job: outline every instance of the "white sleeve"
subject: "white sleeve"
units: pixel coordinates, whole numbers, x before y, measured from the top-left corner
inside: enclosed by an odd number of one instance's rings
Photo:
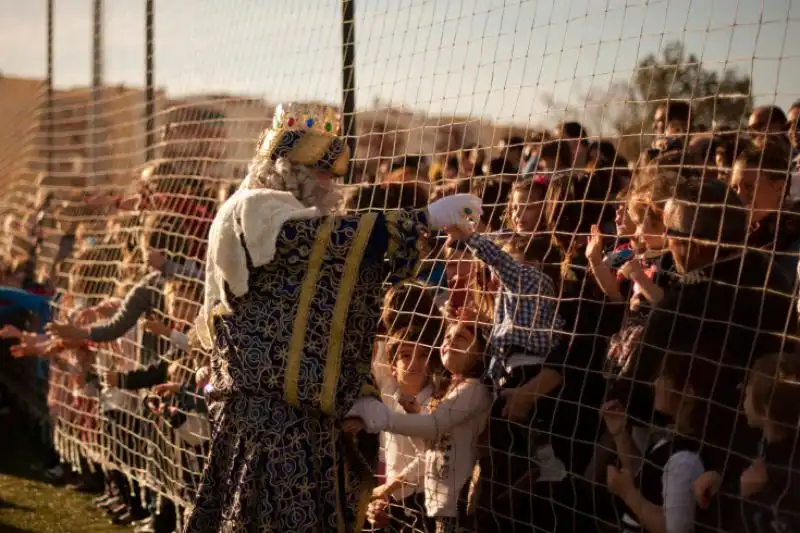
[[[405,485],[419,486],[419,481],[422,477],[424,466],[424,460],[422,456],[417,456],[406,466],[400,474],[403,476]]]
[[[366,431],[370,433],[378,433],[387,427],[389,419],[389,408],[384,403],[377,399],[372,397],[361,397],[356,400],[345,418],[351,418],[353,417],[360,418],[364,424]]]
[[[687,533],[693,530],[695,511],[695,502],[693,494],[693,484],[704,472],[704,467],[702,461],[696,453],[687,451],[681,451],[672,455],[666,463],[662,477],[663,505],[667,533]]]
[[[390,412],[387,431],[401,435],[431,439],[449,431],[474,416],[481,416],[488,411],[491,406],[491,399],[487,388],[478,382],[470,382],[455,389],[453,395],[443,400],[437,407],[433,414],[411,414],[399,412]]]

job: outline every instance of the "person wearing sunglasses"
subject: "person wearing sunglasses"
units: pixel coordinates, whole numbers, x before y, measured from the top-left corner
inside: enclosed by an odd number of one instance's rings
[[[715,413],[707,418],[704,439],[725,452],[719,461],[727,465],[725,472],[737,472],[735,479],[723,479],[724,492],[734,493],[739,473],[749,465],[742,457],[754,457],[757,437],[738,420],[737,409],[743,400],[739,387],[753,358],[761,354],[793,349],[789,340],[795,334],[797,320],[791,305],[793,288],[762,253],[746,250],[744,246],[749,218],[747,210],[738,196],[722,181],[695,178],[678,185],[674,197],[665,204],[664,215],[668,246],[674,257],[678,280],[665,291],[664,297],[652,311],[643,334],[635,379],[652,378],[659,368],[663,356],[676,342],[709,343],[723,347],[714,389]]]

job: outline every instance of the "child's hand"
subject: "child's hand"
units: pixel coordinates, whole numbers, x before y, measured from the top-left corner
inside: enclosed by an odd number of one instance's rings
[[[161,408],[161,403],[160,399],[156,396],[149,396],[145,398],[144,402],[148,409],[155,413],[159,413]]]
[[[44,355],[40,344],[27,342],[22,342],[22,343],[15,345],[10,348],[10,352],[13,358],[20,358],[33,355]]]
[[[601,415],[610,434],[615,437],[621,434],[626,429],[626,417],[624,409],[620,402],[616,400],[612,400],[605,403],[600,410]]]
[[[472,226],[464,224],[459,225],[447,226],[445,230],[449,237],[450,241],[457,241],[466,240],[475,232]]]
[[[747,498],[759,492],[764,486],[768,480],[766,468],[763,459],[759,458],[754,461],[742,474],[740,478],[741,492],[742,497]]]
[[[349,434],[354,435],[359,433],[365,430],[365,426],[363,422],[360,418],[352,417],[354,418],[348,418],[343,421],[342,427],[343,431]]]
[[[171,396],[177,393],[180,389],[181,385],[177,383],[163,383],[153,387],[152,392],[157,395],[163,398]]]
[[[195,380],[197,389],[202,390],[210,383],[211,373],[211,369],[207,366],[203,366],[198,369],[195,374]]]
[[[643,273],[643,270],[640,261],[634,258],[626,262],[618,271],[619,274],[630,280],[637,274]]]
[[[611,493],[621,497],[624,499],[624,496],[634,490],[635,488],[633,477],[628,469],[618,469],[616,466],[610,465],[607,468],[607,487]]]
[[[85,340],[89,336],[87,331],[71,324],[50,322],[45,329],[50,336],[66,340]]]
[[[147,331],[160,336],[165,337],[169,337],[172,332],[170,328],[160,321],[155,319],[147,319],[142,322],[142,327]]]
[[[105,379],[106,383],[108,387],[113,388],[119,387],[120,377],[119,373],[111,371],[106,374]]]
[[[535,395],[521,388],[514,388],[501,391],[501,398],[505,400],[501,415],[512,421],[521,422],[525,422],[529,414],[535,403]]]
[[[147,255],[147,263],[152,267],[157,270],[161,269],[165,263],[166,259],[163,254],[156,250],[150,250]]]
[[[22,337],[22,332],[16,327],[12,325],[4,325],[0,330],[0,338],[5,339],[18,339]]]
[[[398,397],[398,402],[401,406],[407,413],[416,414],[420,412],[421,408],[416,396],[404,394],[401,394],[399,398]]]
[[[97,321],[99,314],[94,306],[80,310],[74,316],[73,321],[76,326],[84,327],[89,325]]]
[[[694,497],[698,505],[702,508],[707,508],[710,504],[711,499],[719,492],[721,483],[721,477],[716,471],[705,471],[693,484],[693,491]]]
[[[387,527],[390,523],[390,516],[388,512],[389,504],[387,500],[383,499],[373,500],[369,505],[367,511],[367,518],[371,525],[376,529],[382,529]]]
[[[392,487],[391,483],[385,483],[374,488],[372,494],[372,500],[379,500],[388,501]]]
[[[121,304],[120,299],[109,299],[102,302],[95,307],[96,311],[104,318],[109,318],[114,315],[119,308]]]
[[[585,257],[591,261],[602,261],[603,257],[603,241],[599,226],[597,225],[591,225],[591,234],[585,250]]]
[[[82,347],[85,341],[78,339],[57,339],[56,342],[52,342],[51,344],[58,345],[62,349],[78,349]]]

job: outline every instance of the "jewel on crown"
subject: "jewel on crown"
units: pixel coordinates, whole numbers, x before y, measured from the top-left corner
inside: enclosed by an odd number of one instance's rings
[[[306,104],[280,104],[275,107],[273,122],[273,130],[310,130],[323,134],[333,136],[339,135],[340,129],[339,111],[329,106]]]

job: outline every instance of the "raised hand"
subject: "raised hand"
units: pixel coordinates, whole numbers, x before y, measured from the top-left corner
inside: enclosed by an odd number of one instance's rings
[[[385,499],[378,499],[370,502],[367,511],[367,519],[374,528],[379,529],[385,529],[390,523],[391,519],[388,511],[389,507],[389,502]]]
[[[343,431],[352,435],[359,433],[365,429],[363,421],[359,418],[354,417],[345,419],[342,425]]]
[[[603,239],[598,225],[591,225],[591,234],[585,250],[585,255],[587,259],[595,261],[603,260]]]
[[[627,469],[618,469],[616,466],[610,465],[607,468],[607,487],[611,493],[624,498],[625,495],[636,489],[632,474]]]
[[[601,415],[610,434],[615,437],[621,434],[626,429],[626,417],[624,409],[619,401],[615,400],[612,400],[605,403],[600,410]]]
[[[710,504],[712,498],[719,492],[722,480],[720,475],[714,471],[705,471],[693,484],[693,495],[698,505],[702,508],[707,508]]]
[[[22,337],[23,333],[16,327],[12,325],[4,325],[0,330],[0,338],[5,339],[18,339]]]
[[[154,394],[164,398],[171,396],[177,393],[180,389],[181,385],[177,383],[163,383],[153,386],[152,391]]]
[[[81,310],[76,313],[73,320],[75,325],[82,327],[87,326],[97,321],[99,317],[99,313],[97,309],[93,307],[89,307]]]
[[[448,235],[450,241],[459,241],[466,240],[475,232],[471,225],[465,224],[460,224],[458,225],[446,226],[445,230]]]
[[[421,407],[418,400],[417,400],[416,396],[404,394],[401,394],[400,399],[399,397],[398,402],[403,408],[407,413],[416,414],[421,411]]]
[[[163,337],[169,337],[172,332],[172,330],[167,326],[160,321],[155,319],[147,319],[142,322],[143,328],[147,331]]]
[[[619,274],[623,276],[627,279],[632,279],[636,274],[644,272],[641,265],[640,261],[634,258],[624,264],[619,270]]]
[[[86,330],[71,324],[51,322],[45,327],[46,331],[51,337],[55,337],[67,340],[86,340],[90,336]]]
[[[766,467],[763,459],[759,458],[754,461],[741,475],[740,480],[742,497],[747,498],[752,496],[762,490],[768,480]]]

